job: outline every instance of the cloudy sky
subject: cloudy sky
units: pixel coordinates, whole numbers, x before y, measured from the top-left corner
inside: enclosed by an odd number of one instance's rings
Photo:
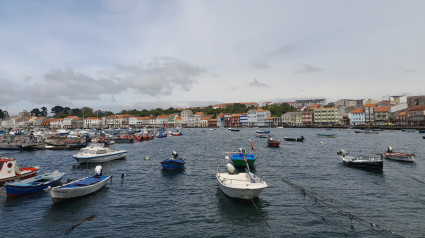
[[[342,98],[363,99],[381,99],[390,95],[425,95],[425,0],[267,0],[263,1],[243,0],[90,0],[22,0],[18,1],[0,0],[0,109],[15,112],[46,106],[49,110],[56,105],[78,108],[84,106],[116,112],[126,109],[144,109],[209,105],[222,102],[247,102],[280,101],[311,98],[325,98],[331,102]]]

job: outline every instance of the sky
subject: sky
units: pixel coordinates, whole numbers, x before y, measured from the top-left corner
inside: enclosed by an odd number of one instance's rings
[[[425,95],[425,1],[421,0],[244,0],[43,0],[0,0],[0,109],[15,113],[36,108],[60,106],[74,108],[86,107],[117,113],[122,110],[201,106],[232,102],[280,102],[308,99],[324,98],[329,102],[341,99],[373,99],[380,100],[396,95]]]

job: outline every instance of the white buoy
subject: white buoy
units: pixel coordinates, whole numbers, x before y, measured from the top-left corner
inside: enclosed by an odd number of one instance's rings
[[[149,160],[149,158],[150,157],[146,156],[145,160]]]
[[[236,171],[235,167],[230,163],[227,163],[225,167],[226,167],[226,171],[227,170],[229,174],[234,174]]]
[[[323,141],[320,141],[320,144],[323,144]]]

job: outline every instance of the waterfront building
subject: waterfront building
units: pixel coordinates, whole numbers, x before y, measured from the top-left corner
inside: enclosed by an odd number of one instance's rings
[[[311,125],[313,122],[313,112],[311,111],[304,111],[301,113],[302,117],[302,124],[307,125]]]
[[[102,125],[101,124],[102,120],[98,118],[94,117],[89,117],[84,119],[84,128],[101,128]]]
[[[409,108],[408,111],[408,116],[409,124],[412,126],[425,126],[425,105],[421,105],[419,106],[414,106]]]
[[[315,124],[324,125],[333,125],[340,124],[340,120],[338,108],[336,107],[330,107],[326,108],[319,108],[313,111],[313,119]]]
[[[217,119],[217,127],[224,127],[224,114],[219,114],[216,119]]]
[[[400,125],[405,126],[409,125],[408,114],[408,112],[404,111],[397,114],[397,124]]]
[[[376,104],[365,104],[364,108],[365,112],[365,123],[369,125],[374,125],[375,121],[374,115],[375,107],[378,105]]]
[[[181,115],[181,122],[182,126],[189,126],[193,120],[193,114],[192,110],[186,109],[187,110],[183,110],[180,115]]]
[[[234,114],[231,116],[231,120],[230,127],[241,127],[240,118],[241,115],[239,114]]]
[[[182,127],[182,120],[181,116],[176,116],[174,122],[174,126],[177,127]]]
[[[191,126],[196,127],[200,127],[201,125],[201,120],[203,116],[204,118],[204,113],[202,112],[199,112],[195,113],[193,117],[194,119],[193,125]]]
[[[410,96],[408,97],[407,98],[407,103],[409,108],[416,106],[425,106],[425,96]]]
[[[365,110],[363,108],[359,108],[354,110],[349,113],[348,112],[348,117],[350,121],[350,124],[355,126],[358,125],[364,125],[365,123]]]
[[[208,127],[217,127],[217,119],[210,119],[208,122]]]
[[[240,115],[240,123],[242,127],[247,127],[249,126],[248,119],[248,115],[247,113],[243,113],[241,114]]]
[[[200,127],[208,127],[209,125],[209,117],[205,117],[207,116],[203,117],[202,117],[200,121]]]
[[[224,117],[224,127],[231,127],[231,123],[232,119],[231,121],[233,115],[231,114],[224,114],[223,119]]]
[[[390,113],[390,107],[388,106],[379,106],[374,109],[375,116],[374,114],[375,122],[378,125],[388,125],[390,121],[391,114]]]
[[[322,107],[324,107],[326,104],[326,100],[324,99],[309,99],[307,100],[296,100],[296,107],[308,107],[314,104],[318,104]]]
[[[356,100],[350,99],[341,99],[337,101],[335,105],[337,107],[343,106],[346,107],[351,107],[356,106],[363,105],[363,99]]]

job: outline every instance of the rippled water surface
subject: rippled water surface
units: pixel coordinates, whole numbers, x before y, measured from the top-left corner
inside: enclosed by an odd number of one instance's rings
[[[229,237],[399,237],[421,237],[425,235],[425,154],[423,134],[397,131],[383,131],[378,134],[357,134],[353,131],[274,128],[269,130],[281,140],[281,148],[270,148],[266,146],[266,138],[255,138],[255,129],[243,129],[239,132],[232,132],[226,129],[183,129],[184,136],[159,139],[147,142],[115,145],[115,149],[125,149],[130,152],[126,159],[103,164],[104,172],[112,174],[113,178],[106,188],[92,196],[67,203],[54,205],[49,194],[43,193],[28,197],[7,201],[4,190],[0,192],[0,223],[1,237]],[[257,159],[254,170],[257,175],[264,178],[270,187],[264,190],[257,200],[245,202],[231,199],[222,193],[215,178],[218,161],[224,162],[224,152],[232,152],[243,146],[250,152],[249,139],[253,139]],[[78,163],[71,157],[77,151],[44,151],[20,152],[0,151],[3,156],[16,158],[21,167],[39,165],[41,173],[56,170],[67,173],[62,181],[84,177],[93,173],[94,165],[77,168]],[[413,153],[417,155],[415,163],[409,164],[385,160],[383,173],[379,173],[346,167],[342,165],[340,157],[335,154],[337,150],[344,149],[352,155],[375,155],[385,151],[388,146],[392,146],[394,151]],[[165,172],[161,170],[160,161],[170,156],[174,149],[187,160],[184,172]],[[300,137],[302,134],[306,139],[304,143],[283,141],[283,137]],[[337,138],[319,138],[316,133],[337,133]],[[93,220],[83,220],[94,215]]]

